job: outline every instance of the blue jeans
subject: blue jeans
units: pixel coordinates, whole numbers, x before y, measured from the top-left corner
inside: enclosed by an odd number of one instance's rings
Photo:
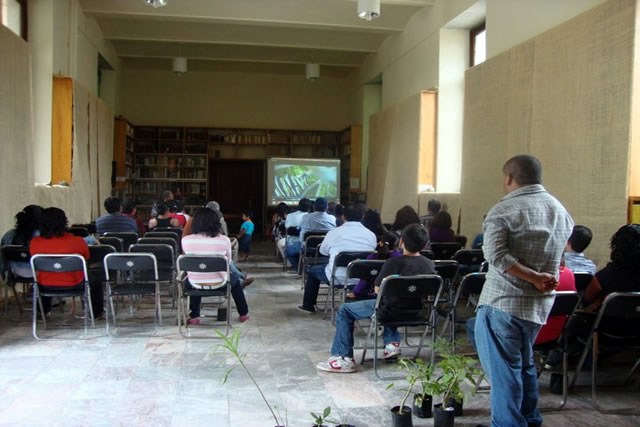
[[[475,335],[474,340],[483,369],[490,381],[491,387],[491,402],[492,427],[542,425],[542,418],[537,408],[538,398],[537,376],[532,347],[541,325],[514,317],[502,311],[489,306],[483,305],[478,308],[475,323]]]
[[[317,302],[317,298],[321,282],[329,282],[325,272],[326,264],[319,264],[311,267],[308,272],[305,283],[303,301],[303,307],[308,310],[315,310],[315,306]]]
[[[301,248],[301,241],[292,242],[285,247],[285,255],[287,259],[294,269],[298,268],[300,254]]]
[[[376,300],[372,299],[342,304],[339,308],[336,315],[336,329],[331,350],[332,356],[353,357],[353,348],[354,340],[353,336],[354,322],[359,319],[370,318],[374,312]],[[401,342],[401,335],[396,328],[384,327],[383,337],[385,345],[394,342]],[[376,340],[378,335],[374,335]]]

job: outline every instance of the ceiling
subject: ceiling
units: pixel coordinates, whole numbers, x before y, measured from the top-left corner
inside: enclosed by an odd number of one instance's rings
[[[112,41],[118,54],[129,67],[151,69],[170,69],[170,58],[177,56],[188,57],[190,70],[216,69],[222,65],[224,69],[267,70],[273,72],[298,72],[305,63],[316,62],[323,65],[323,75],[343,75],[361,64],[369,53],[376,52],[386,37],[402,31],[409,20],[419,9],[433,5],[438,0],[382,0],[380,17],[370,22],[357,18],[357,0],[168,0],[168,5],[157,9],[146,5],[143,0],[80,0],[84,12],[96,19],[106,39]]]

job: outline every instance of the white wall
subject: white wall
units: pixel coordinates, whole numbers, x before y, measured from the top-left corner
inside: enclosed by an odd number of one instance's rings
[[[369,153],[370,129],[370,116],[380,111],[382,106],[382,83],[378,83],[376,84],[367,84],[363,86],[362,119],[362,161],[361,166],[362,170],[361,185],[360,187],[362,191],[367,191],[368,175]]]
[[[487,17],[486,21],[487,35],[487,58],[492,57],[553,27],[571,18],[604,2],[604,0],[487,0]]]

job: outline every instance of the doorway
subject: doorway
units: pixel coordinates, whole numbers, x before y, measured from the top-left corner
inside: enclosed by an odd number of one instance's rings
[[[264,161],[210,160],[209,169],[209,200],[216,200],[220,205],[229,229],[229,234],[238,234],[242,221],[242,210],[247,208],[253,211],[255,227],[254,236],[261,236],[264,232],[264,215],[265,207],[264,194],[265,190]]]

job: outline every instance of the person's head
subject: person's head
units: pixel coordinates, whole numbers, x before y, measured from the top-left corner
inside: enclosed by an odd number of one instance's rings
[[[568,240],[567,249],[573,252],[582,253],[589,245],[592,239],[592,234],[591,230],[587,227],[582,225],[575,225],[571,234]]]
[[[282,202],[278,204],[276,208],[276,212],[278,215],[278,216],[282,218],[283,217],[288,213],[288,206],[286,203]]]
[[[381,217],[378,211],[373,209],[369,209],[363,216],[361,221],[364,226],[375,234],[377,235],[381,234],[383,228],[382,224]]]
[[[514,190],[529,185],[542,184],[542,166],[538,159],[530,155],[516,155],[507,161],[503,167],[503,186],[505,194],[507,194]]]
[[[298,210],[305,213],[310,211],[312,203],[311,202],[308,198],[302,198],[299,203],[298,206]]]
[[[205,207],[206,208],[198,208],[193,216],[192,225],[192,230],[194,234],[203,234],[210,237],[217,237],[220,233],[220,218],[216,211]]]
[[[402,233],[402,238],[401,243],[405,251],[414,254],[418,253],[423,250],[429,241],[429,236],[427,230],[420,224],[414,224],[409,225],[405,227]]]
[[[440,211],[434,215],[431,221],[430,225],[432,229],[436,229],[447,230],[451,229],[452,223],[452,219],[449,213],[445,211]]]
[[[136,204],[133,200],[129,199],[124,202],[122,212],[128,214],[135,215],[136,209],[137,208]]]
[[[165,203],[161,203],[156,206],[156,210],[158,217],[163,216],[168,214],[168,207]]]
[[[120,199],[116,197],[108,197],[104,202],[104,206],[108,213],[112,214],[115,213],[120,212],[122,209],[122,205]]]
[[[335,215],[335,210],[337,205],[335,201],[334,203],[333,201],[328,203],[327,212],[327,213],[331,215]]]
[[[40,221],[40,235],[45,238],[61,237],[67,229],[68,221],[65,212],[59,208],[51,207],[43,210]]]
[[[391,252],[397,248],[399,244],[400,239],[396,233],[391,231],[386,231],[382,236],[378,243],[377,250],[378,255],[377,259],[381,260],[389,258]]]
[[[179,212],[183,212],[184,208],[184,202],[181,200],[175,200],[174,202],[176,206],[177,210],[175,211]]]
[[[415,210],[411,206],[407,205],[397,211],[393,225],[393,230],[399,231],[404,230],[405,227],[411,224],[419,224],[420,220]]]
[[[342,216],[342,218],[347,222],[357,222],[361,220],[362,219],[360,215],[360,213],[356,205],[352,203],[350,203],[343,207]]]
[[[211,201],[206,204],[206,208],[208,208],[217,212],[220,212],[220,206],[218,202],[214,201]]]
[[[16,235],[13,242],[21,242],[18,244],[27,244],[31,239],[35,231],[39,229],[40,222],[43,208],[37,205],[28,205],[21,211],[16,214],[15,218],[16,224],[15,222]]]
[[[369,210],[367,204],[364,202],[356,202],[356,206],[360,213],[360,217],[363,218],[367,211]]]
[[[167,207],[170,213],[173,214],[177,213],[178,211],[178,205],[175,200],[171,200],[167,202]]]
[[[334,216],[339,219],[340,218],[342,218],[344,210],[344,205],[340,204],[338,204],[335,209]]]
[[[164,201],[173,200],[174,197],[172,192],[170,190],[166,190],[161,193],[161,200]]]
[[[253,213],[251,209],[244,209],[242,212],[242,217],[243,221],[247,221],[252,219],[253,215]]]
[[[636,271],[640,268],[638,264],[638,259],[640,259],[640,224],[629,224],[623,226],[612,236],[610,244],[611,250],[611,261],[615,267],[625,270]]]
[[[428,208],[428,213],[433,214],[431,215],[438,213],[441,209],[441,202],[436,199],[432,199],[428,201],[427,210]]]
[[[314,205],[314,211],[317,212],[326,212],[328,205],[328,203],[326,199],[321,197],[319,197],[315,200]]]

